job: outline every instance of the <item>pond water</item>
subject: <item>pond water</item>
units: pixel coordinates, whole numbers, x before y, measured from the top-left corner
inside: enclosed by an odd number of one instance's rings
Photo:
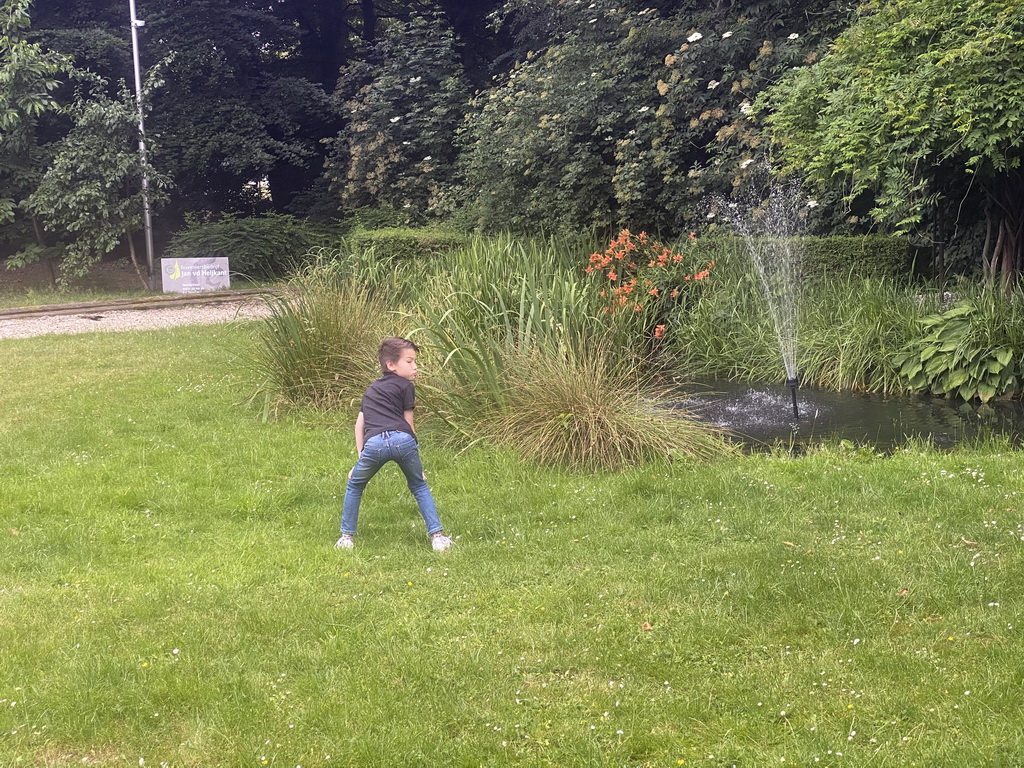
[[[870,445],[882,450],[892,450],[913,439],[927,439],[941,449],[991,436],[1005,435],[1014,445],[1024,445],[1024,406],[1019,401],[970,404],[927,396],[897,396],[827,391],[803,388],[797,389],[800,418],[794,420],[791,390],[781,382],[777,385],[724,382],[702,382],[686,386],[687,397],[680,403],[700,419],[722,428],[751,450],[781,443],[795,447],[846,439],[858,445]]]

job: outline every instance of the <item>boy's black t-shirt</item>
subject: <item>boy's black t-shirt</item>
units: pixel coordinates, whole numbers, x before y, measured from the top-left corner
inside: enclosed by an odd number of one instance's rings
[[[393,373],[389,372],[370,385],[363,395],[361,408],[364,419],[364,440],[388,431],[400,431],[415,436],[414,432],[404,417],[404,412],[415,409],[415,390],[412,382]]]

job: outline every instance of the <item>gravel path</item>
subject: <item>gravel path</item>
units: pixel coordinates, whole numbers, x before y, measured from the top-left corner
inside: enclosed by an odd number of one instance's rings
[[[48,334],[71,334],[155,329],[186,325],[204,325],[266,317],[270,310],[263,301],[250,299],[242,303],[203,304],[183,307],[146,309],[142,310],[98,310],[95,314],[90,313],[23,318],[0,318],[0,338],[24,338]]]

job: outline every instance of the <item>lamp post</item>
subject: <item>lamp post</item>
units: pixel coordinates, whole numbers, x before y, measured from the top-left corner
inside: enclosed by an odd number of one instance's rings
[[[139,143],[140,161],[142,169],[142,198],[149,290],[156,290],[154,268],[154,254],[152,225],[150,205],[147,153],[145,141],[143,100],[138,38],[138,29],[146,23],[137,19],[135,0],[129,0],[130,8],[131,30],[136,96],[138,109],[139,131]]]

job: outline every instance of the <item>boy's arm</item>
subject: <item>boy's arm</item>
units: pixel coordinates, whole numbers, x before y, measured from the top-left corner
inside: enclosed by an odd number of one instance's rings
[[[414,410],[406,410],[403,414],[404,420],[409,424],[410,428],[414,431]]]
[[[364,446],[364,415],[362,411],[360,411],[357,417],[354,428],[355,438],[355,442],[357,450],[357,454],[361,454]]]

